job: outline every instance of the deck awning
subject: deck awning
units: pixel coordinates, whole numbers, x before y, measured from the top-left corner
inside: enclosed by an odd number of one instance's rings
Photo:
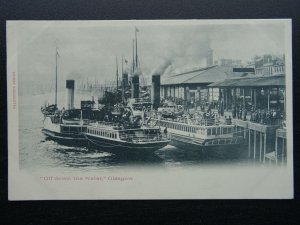
[[[268,86],[279,87],[284,87],[285,85],[285,76],[283,75],[271,75],[269,76],[257,76],[240,78],[228,79],[210,84],[208,87],[264,87]]]

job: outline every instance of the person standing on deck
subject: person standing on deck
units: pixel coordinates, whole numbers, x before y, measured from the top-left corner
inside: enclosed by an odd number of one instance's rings
[[[164,130],[164,134],[167,138],[167,132],[168,134],[167,128],[166,126]]]

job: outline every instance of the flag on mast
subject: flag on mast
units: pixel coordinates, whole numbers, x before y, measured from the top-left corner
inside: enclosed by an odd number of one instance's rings
[[[139,32],[139,30],[136,26],[135,28],[135,31],[138,32]]]
[[[56,53],[58,57],[60,57],[59,50],[58,46],[56,49]]]

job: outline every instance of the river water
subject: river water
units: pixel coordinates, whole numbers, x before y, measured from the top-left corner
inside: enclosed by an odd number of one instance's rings
[[[64,146],[46,138],[46,136],[41,132],[43,116],[40,110],[41,105],[45,105],[45,102],[54,103],[54,98],[53,94],[39,94],[41,95],[23,96],[19,96],[19,145],[20,169],[61,168],[75,170],[97,170],[140,165],[138,166],[182,167],[189,165],[211,165],[215,166],[222,165],[244,165],[247,161],[247,150],[243,149],[231,149],[227,147],[217,152],[197,152],[186,149],[182,149],[169,145],[161,149],[154,152],[154,154],[145,156],[141,155],[135,156],[122,155],[122,156],[103,151],[102,149],[91,149],[87,147],[74,147]],[[81,100],[91,100],[91,96],[75,93],[75,106],[79,107]],[[58,106],[63,108],[65,101],[65,93],[62,92],[58,94]]]

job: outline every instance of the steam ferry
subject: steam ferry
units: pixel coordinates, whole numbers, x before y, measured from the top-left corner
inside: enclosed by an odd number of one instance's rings
[[[91,144],[101,149],[105,149],[122,151],[143,152],[152,152],[161,148],[167,145],[170,141],[167,135],[161,133],[160,128],[151,128],[139,126],[135,126],[125,127],[115,123],[107,122],[97,122],[87,126],[87,130],[85,136],[89,142]]]
[[[58,48],[56,45],[56,52],[55,59],[56,63],[55,84],[55,104],[50,105],[41,107],[41,111],[44,116],[42,132],[49,138],[59,143],[66,145],[82,145],[86,144],[86,140],[84,134],[87,126],[88,120],[84,120],[83,113],[86,114],[84,109],[74,109],[74,94],[75,80],[66,80],[67,96],[67,109],[58,110],[57,103],[57,81],[58,83],[57,63],[59,54],[58,53]]]
[[[67,110],[63,109],[59,111],[55,104],[50,107],[41,108],[41,110],[44,115],[43,126],[42,131],[48,138],[53,140],[63,145],[78,146],[86,145],[87,141],[84,135],[87,129],[87,125],[89,124],[91,120],[92,108],[93,102],[89,101],[90,105],[86,106],[81,105],[81,109],[74,109],[74,92],[75,80],[66,80],[67,96]],[[87,102],[83,101],[81,102]]]
[[[192,149],[205,149],[231,145],[231,146],[243,144],[243,137],[236,133],[235,130],[234,125],[227,123],[219,124],[210,119],[202,120],[200,124],[193,121],[174,121],[162,118],[157,119],[151,119],[153,125],[161,127],[165,130],[170,134],[171,141],[171,145],[175,145],[174,146]]]
[[[49,138],[61,144],[68,145],[84,145],[86,144],[86,140],[84,135],[84,131],[85,133],[87,128],[87,123],[78,117],[70,119],[63,119],[70,113],[80,115],[80,112],[81,113],[79,109],[75,110],[67,110],[61,114],[59,113],[52,115],[45,116],[43,123],[43,127],[42,132]]]

